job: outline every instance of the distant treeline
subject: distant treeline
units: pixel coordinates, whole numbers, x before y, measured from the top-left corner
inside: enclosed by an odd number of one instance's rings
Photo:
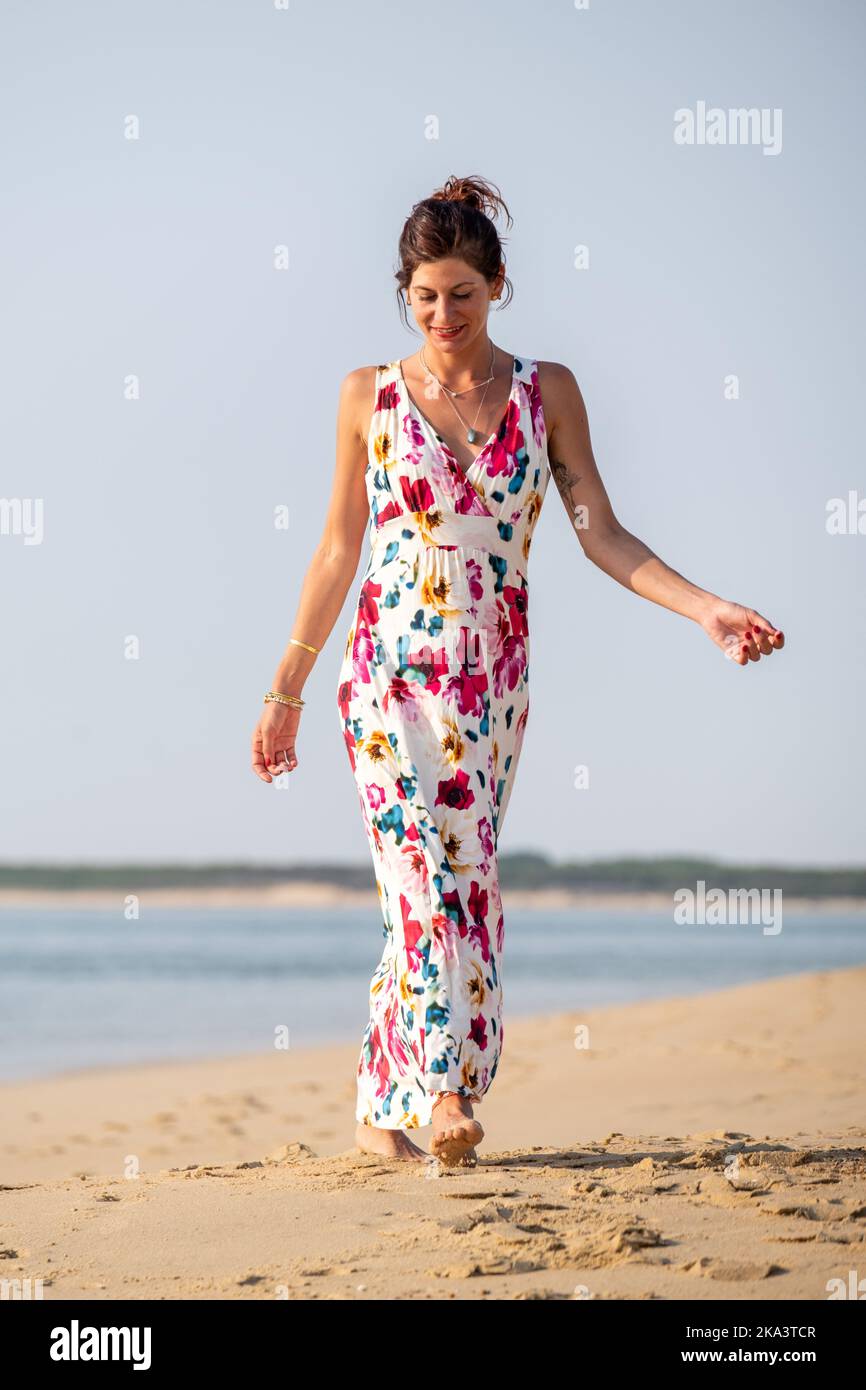
[[[516,852],[499,855],[502,887],[526,889],[556,888],[619,892],[654,890],[669,893],[702,880],[708,889],[777,888],[793,896],[845,896],[866,898],[866,868],[847,867],[821,868],[779,866],[771,863],[743,865],[689,857],[640,859],[630,858],[579,862],[556,862],[539,853]],[[374,882],[371,864],[310,863],[291,865],[218,862],[194,864],[0,864],[0,887],[57,890],[111,888],[133,893],[149,888],[245,887],[295,883],[313,883],[368,891]]]

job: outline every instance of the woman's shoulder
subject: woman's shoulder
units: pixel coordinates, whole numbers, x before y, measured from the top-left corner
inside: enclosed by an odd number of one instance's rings
[[[363,365],[347,372],[341,384],[341,390],[350,396],[357,395],[363,396],[372,388],[380,374],[384,374],[391,364]]]
[[[537,381],[549,433],[553,432],[556,422],[567,415],[580,400],[580,390],[573,372],[568,366],[560,362],[536,360]]]
[[[568,386],[569,382],[575,382],[574,374],[569,367],[560,362],[535,359],[535,364],[537,371],[540,386],[554,392]]]
[[[351,370],[344,376],[340,389],[340,396],[350,409],[357,412],[359,418],[369,421],[370,412],[376,407],[380,387],[390,379],[389,375],[398,364],[393,363],[360,366]]]

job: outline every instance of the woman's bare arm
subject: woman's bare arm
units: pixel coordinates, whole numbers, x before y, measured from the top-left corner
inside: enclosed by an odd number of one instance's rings
[[[594,459],[586,408],[577,382],[569,368],[559,363],[539,362],[539,381],[546,420],[551,474],[585,554],[597,566],[634,593],[697,622],[730,658],[741,666],[784,645],[784,635],[756,611],[724,599],[696,585],[662,561],[644,542],[628,531],[617,519]]]
[[[337,419],[336,460],[331,493],[322,533],[306,571],[290,635],[322,650],[341,611],[357,567],[370,512],[365,483],[367,444],[365,433],[372,417],[375,367],[363,367],[350,372],[341,383]],[[266,782],[273,780],[268,770],[279,772],[297,765],[294,749],[300,711],[272,702],[266,705],[253,736],[253,770]],[[271,689],[285,694],[300,695],[317,656],[289,642],[276,669]]]

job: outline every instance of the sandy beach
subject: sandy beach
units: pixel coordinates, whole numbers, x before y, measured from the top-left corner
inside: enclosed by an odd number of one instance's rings
[[[0,1087],[3,1119],[0,1246],[5,1280],[41,1280],[44,1298],[338,1299],[827,1299],[831,1282],[863,1269],[866,1232],[866,967],[798,976],[703,995],[509,1022],[500,1072],[478,1114],[488,1133],[476,1169],[382,1162],[353,1150],[354,1046],[84,1072]]]

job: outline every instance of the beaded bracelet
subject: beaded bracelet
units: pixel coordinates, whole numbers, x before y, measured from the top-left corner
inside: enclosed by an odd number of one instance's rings
[[[264,702],[276,702],[298,709],[303,708],[305,702],[300,697],[291,695],[286,695],[280,692],[270,691],[264,695]]]

